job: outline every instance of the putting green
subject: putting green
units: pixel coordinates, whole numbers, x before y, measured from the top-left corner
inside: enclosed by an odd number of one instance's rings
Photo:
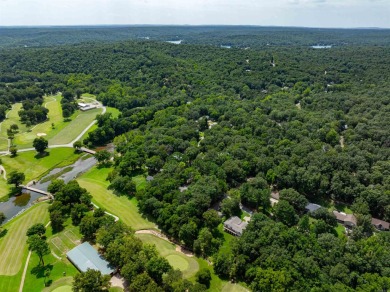
[[[71,292],[72,290],[72,286],[66,285],[64,286],[62,286],[57,288],[52,291],[54,292]]]
[[[144,243],[153,244],[155,245],[157,250],[161,256],[165,257],[174,268],[179,268],[183,273],[183,278],[189,278],[195,275],[199,269],[199,265],[194,257],[189,257],[177,251],[175,245],[162,239],[150,234],[136,234],[137,237],[141,239]]]
[[[189,265],[188,261],[181,256],[175,255],[171,254],[173,255],[168,255],[166,258],[171,265],[174,269],[178,269],[182,271],[186,271],[189,267]]]

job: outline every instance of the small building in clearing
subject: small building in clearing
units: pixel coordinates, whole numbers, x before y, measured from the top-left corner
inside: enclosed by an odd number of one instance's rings
[[[98,270],[104,275],[110,275],[114,274],[115,270],[91,245],[87,242],[84,243],[74,248],[67,253],[67,257],[72,264],[81,272],[85,272],[89,269]]]
[[[229,233],[235,236],[241,236],[243,232],[246,228],[248,224],[247,222],[241,220],[239,217],[235,216],[230,218],[224,222],[224,230]]]
[[[347,214],[342,212],[334,211],[333,212],[333,213],[336,217],[337,221],[342,224],[346,227],[351,228],[357,225],[357,222],[356,217],[352,214]]]
[[[96,105],[88,103],[80,103],[82,102],[78,103],[78,106],[81,111],[85,111],[93,109],[97,107]]]

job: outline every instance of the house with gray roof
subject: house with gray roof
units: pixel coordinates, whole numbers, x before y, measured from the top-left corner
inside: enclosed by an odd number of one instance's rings
[[[321,208],[323,206],[321,206],[317,204],[312,203],[308,203],[305,208],[305,210],[309,213],[311,213]]]
[[[66,254],[70,262],[81,272],[85,272],[89,269],[98,270],[104,275],[110,275],[114,274],[115,270],[97,251],[97,250],[92,247],[88,242],[84,242],[71,250]]]
[[[247,222],[241,220],[239,217],[235,216],[230,218],[224,222],[224,231],[229,233],[235,236],[241,236],[243,232],[246,228],[248,224]]]

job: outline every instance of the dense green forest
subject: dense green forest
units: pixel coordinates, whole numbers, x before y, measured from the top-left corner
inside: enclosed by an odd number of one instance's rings
[[[261,41],[252,40],[259,48],[245,48],[253,44],[234,45],[231,50],[203,44],[188,44],[176,45],[151,41],[132,41],[106,44],[92,43],[44,48],[21,48],[0,50],[0,103],[6,108],[16,101],[27,99],[33,100],[45,93],[64,92],[86,92],[95,94],[106,105],[118,108],[122,113],[117,119],[108,114],[98,116],[98,128],[83,141],[89,147],[102,145],[114,141],[116,152],[113,171],[108,178],[113,189],[130,196],[134,195],[130,183],[133,174],[145,170],[152,178],[145,190],[136,193],[141,211],[153,219],[167,235],[180,241],[199,255],[210,258],[217,273],[224,278],[245,282],[255,291],[386,291],[390,286],[390,233],[374,233],[370,223],[371,217],[390,221],[390,81],[387,73],[390,67],[390,51],[387,41],[390,37],[388,31],[327,31],[323,34],[309,30],[286,34],[275,29],[272,34],[281,46],[263,46]],[[320,203],[324,208],[339,202],[349,205],[358,218],[358,225],[349,237],[337,235],[333,216],[325,208],[309,219],[302,209],[307,201]],[[224,242],[219,226],[222,220],[212,207],[220,204],[224,218],[241,213],[240,202],[255,212],[243,236],[231,242],[229,248],[223,248]],[[351,35],[351,45],[337,46],[330,49],[314,49],[309,47],[317,33],[326,44],[332,36],[332,43]],[[269,199],[271,190],[280,191],[281,197],[279,204],[272,208]],[[380,45],[372,45],[377,35],[382,35]],[[369,33],[372,38],[359,36],[359,32],[363,35]],[[295,40],[298,45],[285,46]],[[229,38],[220,37],[225,45]],[[246,39],[247,29],[240,36]]]
[[[44,47],[56,45],[73,44],[88,42],[111,42],[141,39],[146,39],[154,41],[181,41],[186,44],[198,44],[218,46],[249,47],[257,48],[267,46],[282,46],[299,45],[308,46],[322,44],[341,46],[352,45],[389,45],[390,41],[389,30],[383,29],[336,29],[316,28],[282,27],[238,26],[151,26],[109,26],[33,27],[0,27],[0,48],[19,47]]]

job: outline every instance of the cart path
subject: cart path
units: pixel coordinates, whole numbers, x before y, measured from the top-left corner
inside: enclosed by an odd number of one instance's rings
[[[25,278],[28,266],[29,261],[32,253],[33,252],[29,251],[28,257],[27,257],[25,265],[23,272],[23,273],[19,289],[19,292],[22,292],[23,290]],[[45,225],[45,229],[46,228],[50,225],[51,221],[50,221]]]

